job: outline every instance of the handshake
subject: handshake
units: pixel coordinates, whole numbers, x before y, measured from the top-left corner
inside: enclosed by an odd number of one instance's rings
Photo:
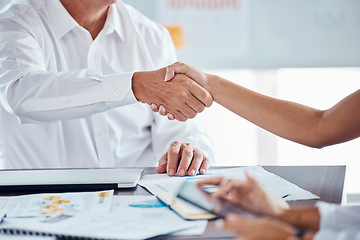
[[[170,121],[175,119],[182,122],[195,117],[199,113],[203,111],[206,107],[210,107],[213,102],[213,97],[211,93],[210,81],[211,75],[202,72],[195,68],[182,63],[177,62],[167,67],[155,71],[137,72],[133,75],[132,87],[134,94],[138,101],[149,104],[154,112],[159,112],[162,116],[167,116]]]

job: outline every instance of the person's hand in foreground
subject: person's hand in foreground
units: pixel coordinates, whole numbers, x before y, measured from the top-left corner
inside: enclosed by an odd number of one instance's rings
[[[210,75],[203,72],[197,69],[196,68],[183,63],[177,62],[165,68],[166,69],[165,82],[172,82],[179,75],[185,75],[192,80],[208,91],[208,92],[211,97],[210,87],[210,83],[209,79]],[[154,102],[152,103],[151,104],[151,108],[154,112],[158,112],[163,116],[167,116],[169,120],[173,120],[177,118],[176,117],[173,113],[175,113],[173,111],[162,104],[159,105]]]
[[[298,230],[290,224],[284,222],[273,218],[267,217],[243,217],[238,215],[234,215],[230,214],[223,220],[218,221],[217,224],[220,228],[233,232],[239,239],[248,240],[283,240],[290,239]]]
[[[170,146],[168,150],[161,158],[158,165],[157,170],[158,173],[163,173],[167,172],[168,176],[173,176],[177,173],[181,177],[186,175],[187,172],[189,176],[195,176],[198,172],[201,174],[205,174],[210,166],[210,162],[208,158],[198,149],[188,143],[177,142],[173,142]]]
[[[200,187],[204,185],[215,185],[219,187],[217,191],[213,193],[215,197],[216,196],[227,200],[234,204],[247,210],[254,213],[264,215],[272,216],[276,216],[280,214],[284,209],[288,207],[287,203],[280,198],[276,198],[270,195],[262,188],[258,182],[247,173],[246,174],[246,180],[242,181],[235,179],[229,179],[222,177],[207,178],[199,181],[196,184]]]
[[[132,79],[132,88],[134,95],[138,101],[149,104],[155,103],[158,106],[162,105],[162,107],[172,113],[172,119],[176,119],[180,121],[185,121],[190,118],[194,118],[196,114],[202,112],[205,107],[211,106],[213,100],[210,94],[205,89],[185,75],[177,75],[173,77],[171,81],[166,82],[164,79],[167,69],[163,68],[155,71],[135,72]]]

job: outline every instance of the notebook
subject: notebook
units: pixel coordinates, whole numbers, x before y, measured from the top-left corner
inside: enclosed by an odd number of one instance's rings
[[[37,169],[15,170],[0,170],[0,192],[6,192],[41,191],[53,191],[64,190],[68,191],[75,190],[99,190],[108,189],[129,188],[136,187],[138,181],[143,173],[143,169],[127,168],[99,168],[97,169]]]

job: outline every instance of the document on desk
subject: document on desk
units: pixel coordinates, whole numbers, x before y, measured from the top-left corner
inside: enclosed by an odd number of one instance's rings
[[[113,193],[113,189],[108,191],[65,193],[53,193],[35,194],[18,196],[0,197],[0,212],[5,213],[7,218],[23,218],[46,217],[53,216],[61,213],[66,210],[70,209],[79,212],[84,211],[94,213],[108,213],[111,207]]]
[[[56,236],[62,236],[75,238],[104,239],[112,239],[116,240],[125,239],[145,239],[161,235],[167,235],[179,232],[185,230],[189,230],[181,234],[194,235],[203,233],[206,226],[206,221],[202,222],[192,222],[186,221],[177,216],[163,205],[153,196],[114,196],[111,211],[105,214],[96,214],[84,212],[79,213],[69,212],[64,212],[56,216],[44,219],[34,218],[29,220],[23,218],[16,221],[13,219],[7,219],[0,225],[0,229],[15,230],[19,229],[20,231],[50,234]]]
[[[145,175],[140,179],[139,184],[147,189],[156,196],[164,192],[168,192],[177,193],[183,182],[187,180],[195,181],[204,178],[216,176],[223,176],[243,180],[245,179],[245,170],[252,176],[272,195],[283,198],[287,201],[296,200],[319,199],[319,197],[276,175],[267,171],[259,165],[255,166],[211,170],[210,172],[204,175],[197,175],[193,177],[170,177],[165,174],[159,174]]]
[[[32,233],[42,233],[57,236],[74,237],[94,239],[145,239],[161,235],[168,235],[172,234],[183,235],[201,235],[205,230],[207,221],[185,221],[169,209],[154,196],[112,196],[112,206],[105,211],[75,211],[68,209],[59,214],[45,218],[28,218],[24,217],[18,218],[6,217],[0,225],[0,230],[16,233],[18,232],[27,234]]]
[[[165,220],[163,227],[165,229],[171,228],[171,225],[175,225],[187,230],[177,232],[173,235],[202,235],[206,228],[207,224],[207,220],[197,221],[187,221],[178,216],[175,212],[171,211],[164,203],[160,201],[154,196],[114,196],[113,200],[113,204],[110,212],[114,217],[121,218],[125,220],[132,220],[136,222],[141,225],[148,226],[151,232],[151,228],[156,227],[157,223],[156,222],[158,219]]]

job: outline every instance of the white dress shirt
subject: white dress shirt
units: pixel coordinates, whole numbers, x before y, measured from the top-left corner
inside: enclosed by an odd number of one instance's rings
[[[314,240],[360,240],[360,206],[343,206],[336,204],[332,204],[323,202],[319,202],[317,205],[320,215],[320,228],[316,235],[315,234]]]
[[[193,120],[183,123],[176,121],[170,121],[156,113],[153,113],[148,105],[137,102],[131,89],[131,79],[134,71],[158,69],[176,61],[175,50],[169,34],[162,26],[150,20],[131,7],[120,1],[110,7],[104,28],[95,39],[71,17],[59,0],[14,0],[0,14],[0,157],[6,168],[118,167],[133,166],[141,167],[156,166],[159,159],[167,150],[172,141],[190,142],[204,152],[213,161],[212,143],[202,128]]]

